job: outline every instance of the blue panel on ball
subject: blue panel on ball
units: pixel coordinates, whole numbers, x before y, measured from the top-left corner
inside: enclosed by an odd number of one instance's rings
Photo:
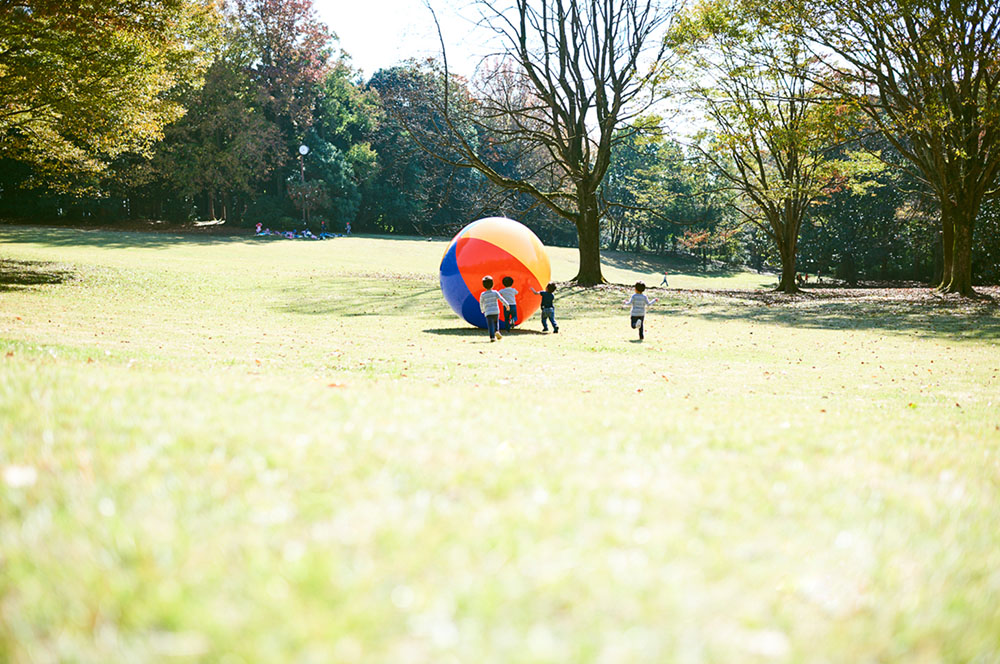
[[[445,279],[454,276],[461,278],[457,263],[457,241],[453,241],[448,248],[442,259],[440,267],[440,278],[443,285]]]
[[[457,242],[453,242],[442,259],[439,278],[442,292],[446,300],[455,313],[471,324],[484,329],[486,328],[486,320],[479,308],[478,302],[470,292],[458,268],[457,261]]]
[[[470,294],[463,303],[461,316],[469,323],[483,329],[486,329],[487,323],[485,316],[480,309],[478,300]]]

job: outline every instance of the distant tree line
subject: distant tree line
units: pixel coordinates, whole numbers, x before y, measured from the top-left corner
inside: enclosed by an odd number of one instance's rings
[[[504,46],[472,82],[447,70],[447,58],[405,62],[362,79],[308,0],[154,0],[139,2],[33,0],[0,4],[0,217],[108,225],[142,218],[177,222],[218,219],[237,226],[341,231],[350,222],[355,232],[447,236],[479,215],[502,214],[523,220],[547,243],[581,247],[580,283],[598,283],[600,250],[686,255],[704,263],[740,264],[780,273],[781,291],[794,292],[800,272],[845,282],[909,280],[969,295],[973,283],[1000,283],[1000,8],[985,0],[934,1],[854,0],[779,2],[708,0],[687,9],[648,0],[514,0],[510,15],[490,0],[479,1]],[[693,138],[669,130],[677,108],[698,109]]]

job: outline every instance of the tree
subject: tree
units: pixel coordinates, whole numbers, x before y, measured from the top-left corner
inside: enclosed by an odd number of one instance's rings
[[[944,263],[941,291],[972,295],[973,226],[983,203],[1000,195],[1000,6],[993,0],[824,0],[806,3],[808,18],[806,34],[820,48],[834,51],[837,57],[825,59],[837,76],[829,80],[833,91],[850,96],[908,162],[910,175],[921,183],[940,209]]]
[[[696,145],[705,159],[739,196],[737,210],[749,222],[757,224],[773,242],[781,261],[781,275],[777,291],[796,293],[796,261],[800,227],[811,206],[839,188],[849,185],[854,177],[875,167],[861,158],[851,160],[836,157],[832,151],[849,138],[854,127],[849,106],[829,96],[824,89],[814,83],[818,67],[794,34],[774,25],[765,7],[752,0],[738,4],[710,3],[698,7],[672,36],[686,52],[688,95],[702,107],[711,123]]]
[[[598,193],[610,164],[611,152],[620,130],[657,100],[652,84],[656,81],[654,66],[646,66],[663,58],[665,45],[656,35],[670,16],[653,0],[513,0],[479,0],[485,23],[499,39],[502,51],[480,79],[473,104],[452,102],[446,55],[441,73],[441,94],[436,103],[441,120],[430,131],[412,130],[411,135],[423,148],[455,167],[479,171],[495,186],[528,194],[554,213],[576,225],[581,265],[574,281],[584,286],[603,283],[600,260],[600,223],[608,208]],[[499,142],[519,142],[526,153],[545,162],[523,174],[512,174],[491,165],[476,137],[483,132]],[[469,132],[463,125],[474,125],[477,131]]]
[[[165,138],[158,148],[153,167],[184,196],[206,195],[208,202],[208,216],[216,219],[215,201],[219,195],[224,201],[236,195],[251,195],[258,182],[267,177],[274,165],[284,159],[285,146],[277,126],[268,120],[255,105],[254,87],[237,58],[231,53],[216,61],[209,70],[204,87],[195,93],[185,116],[167,128]]]
[[[314,208],[332,215],[335,222],[341,225],[354,222],[361,203],[361,185],[375,173],[377,156],[370,142],[383,115],[377,94],[351,79],[357,75],[346,60],[342,59],[334,63],[320,84],[315,108],[313,126],[304,141],[311,149],[304,168],[308,180],[321,180],[326,188],[327,202]]]
[[[915,194],[908,192],[902,182],[906,175],[894,168],[887,168],[869,178],[864,191],[859,192],[849,187],[839,188],[817,206],[802,230],[800,257],[803,270],[815,275],[835,276],[850,283],[860,280],[931,279],[934,272],[934,253],[927,213],[929,205]],[[863,143],[866,148],[881,155],[883,161],[892,165],[902,158],[879,133],[865,137]]]
[[[474,200],[482,182],[475,182],[475,172],[434,157],[410,140],[413,133],[429,136],[443,121],[435,94],[437,74],[426,66],[412,62],[375,72],[368,86],[377,93],[386,111],[384,120],[374,134],[372,146],[377,155],[377,172],[363,189],[365,201],[361,213],[362,227],[383,232],[426,234],[435,230],[447,232],[454,226],[464,225],[479,209]],[[463,81],[453,77],[449,96],[453,105],[466,102],[471,96]],[[472,135],[475,128],[470,124],[462,127]]]
[[[640,120],[626,130],[612,152],[611,164],[601,191],[601,197],[608,202],[610,209],[607,217],[608,245],[613,249],[620,247],[639,252],[643,247],[663,253],[669,245],[674,250],[678,240],[694,227],[712,237],[713,242],[719,240],[716,227],[722,219],[724,206],[715,190],[714,173],[706,171],[691,159],[679,142],[667,139],[660,128],[662,121],[657,116]]]
[[[251,77],[259,84],[260,104],[269,118],[278,124],[288,143],[289,155],[311,126],[313,121],[313,112],[321,81],[327,75],[334,36],[318,18],[312,0],[235,0],[235,13],[254,58],[250,68]]]
[[[59,0],[25,0],[21,2],[0,2],[0,155],[31,164],[37,181],[69,188],[74,173],[100,173],[114,157],[127,152],[146,152],[161,135],[162,128],[185,112],[177,93],[187,86],[199,86],[199,76],[212,59],[209,48],[216,16],[214,3],[207,0],[92,0],[88,2],[66,2]]]
[[[241,217],[249,199],[264,199],[270,214],[254,213],[254,219],[265,221],[267,216],[279,216],[282,208],[290,213],[288,178],[300,179],[299,169],[289,170],[290,159],[310,131],[326,74],[330,69],[327,62],[333,37],[318,20],[309,0],[240,0],[228,6],[221,43],[202,89],[189,91],[184,103],[191,109],[187,115],[169,126],[154,163],[157,170],[184,199],[204,195],[208,216],[217,217],[216,202],[221,197],[223,218]],[[308,197],[312,209],[328,198],[326,190]],[[239,198],[245,200],[231,217],[230,208]],[[293,186],[299,200],[302,193]]]

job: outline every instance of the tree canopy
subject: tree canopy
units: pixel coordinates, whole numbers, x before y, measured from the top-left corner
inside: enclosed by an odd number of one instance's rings
[[[816,82],[820,67],[794,33],[773,24],[754,0],[740,3],[712,2],[697,6],[671,34],[689,69],[684,75],[686,95],[698,104],[711,122],[695,144],[701,155],[734,193],[734,209],[749,222],[757,224],[772,241],[782,263],[779,291],[796,292],[796,261],[800,227],[814,205],[838,189],[855,184],[858,175],[869,173],[875,166],[861,154],[853,156],[841,149],[859,129],[852,107],[826,93],[826,89]]]
[[[830,90],[851,100],[865,113],[904,158],[908,173],[938,206],[942,229],[944,265],[940,289],[965,295],[972,294],[972,252],[974,223],[984,202],[998,196],[998,176],[1000,172],[1000,5],[990,0],[906,0],[826,0],[806,3],[803,39],[836,56],[823,59],[836,76],[830,78]],[[798,4],[785,6],[790,13]]]
[[[68,186],[76,172],[101,172],[113,158],[128,151],[148,154],[162,135],[163,127],[184,114],[180,98],[184,90],[201,84],[201,75],[211,62],[216,16],[213,3],[208,0],[93,0],[89,2],[66,2],[58,0],[29,0],[0,3],[0,143],[4,156],[32,165],[34,180]]]
[[[553,213],[575,224],[581,263],[575,281],[586,286],[603,282],[600,261],[601,220],[608,207],[597,195],[610,165],[611,151],[621,128],[642,114],[655,100],[655,66],[664,54],[665,42],[659,41],[659,31],[672,14],[652,0],[516,0],[508,5],[494,0],[480,0],[485,22],[498,37],[503,52],[484,68],[472,105],[450,103],[447,61],[442,72],[444,79],[439,107],[441,121],[426,132],[414,132],[414,138],[432,154],[458,167],[477,170],[496,186],[528,194]],[[539,163],[527,171],[507,172],[484,153],[485,147],[463,124],[503,145],[518,144],[517,150]]]

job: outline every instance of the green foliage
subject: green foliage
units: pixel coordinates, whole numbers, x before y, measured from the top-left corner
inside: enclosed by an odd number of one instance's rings
[[[285,145],[277,126],[270,122],[255,105],[257,94],[240,60],[221,57],[209,69],[204,87],[193,95],[187,114],[167,129],[165,140],[158,147],[154,168],[181,194],[191,196],[207,193],[250,194],[285,157]]]
[[[794,277],[799,230],[811,207],[842,187],[862,187],[862,178],[878,170],[879,162],[864,155],[854,155],[837,148],[855,136],[859,126],[859,115],[847,101],[831,97],[824,86],[815,82],[823,76],[822,67],[806,50],[796,34],[756,1],[737,4],[711,2],[697,5],[679,25],[670,39],[685,46],[687,95],[703,109],[710,124],[700,135],[698,145],[702,155],[734,193],[735,207],[747,221],[757,224],[773,241],[782,263],[782,289],[795,290]]]
[[[282,195],[261,195],[255,198],[249,206],[245,216],[246,225],[250,226],[260,223],[277,231],[277,223],[279,219],[287,215],[291,210],[290,202],[282,191]]]
[[[863,187],[842,186],[835,189],[814,211],[803,227],[800,252],[802,271],[815,275],[835,276],[853,284],[860,280],[913,280],[929,283],[934,276],[935,265],[933,219],[929,210],[897,169],[883,169],[862,181]],[[872,154],[878,153],[883,161],[893,162],[903,158],[883,139],[876,135],[866,139],[863,144]]]
[[[0,2],[0,215],[40,221],[100,224],[147,218],[181,222],[211,216],[244,225],[299,225],[304,200],[315,230],[321,217],[338,230],[350,221],[357,231],[446,236],[480,215],[506,214],[526,222],[547,244],[575,246],[581,235],[534,193],[551,194],[571,213],[577,195],[541,140],[546,105],[512,61],[495,62],[475,82],[449,76],[449,119],[441,100],[442,62],[414,61],[376,73],[366,85],[347,57],[335,58],[333,34],[319,22],[311,0],[246,0],[226,4],[220,16],[213,3],[192,0],[110,3]],[[917,153],[981,184],[965,191],[984,198],[970,264],[974,280],[999,278],[989,161],[975,160],[992,153],[1000,104],[990,104],[997,40],[982,42],[993,6],[967,2],[968,16],[923,0],[814,3],[741,1],[697,3],[673,25],[663,51],[684,57],[660,62],[660,75],[634,99],[658,102],[668,83],[702,105],[706,124],[696,146],[681,147],[674,123],[648,114],[627,118],[610,137],[606,176],[588,209],[604,215],[596,228],[604,248],[661,253],[678,252],[770,270],[792,265],[800,254],[804,271],[843,274],[861,280],[898,278],[926,280],[943,270],[933,209],[915,197],[943,191],[913,167],[904,179],[882,173],[882,162],[905,169]],[[898,51],[900,97],[860,94],[879,89],[870,58],[851,67],[805,39],[842,26],[837,19],[852,20],[862,34],[896,35],[879,48]],[[966,87],[979,90],[965,107],[948,81],[946,61],[957,76],[981,71]],[[494,179],[526,186],[504,191],[473,169],[457,143],[459,135]],[[312,149],[303,162],[310,193],[302,196],[297,148],[303,141]],[[830,43],[863,57],[863,47],[838,31]],[[881,143],[857,141],[874,127],[892,135]],[[903,39],[899,29],[915,16],[919,30]],[[414,138],[437,152],[440,162],[415,146]],[[967,25],[972,48],[960,39],[959,25]],[[959,50],[966,54],[960,63],[947,59]],[[450,121],[458,132],[439,132]],[[969,71],[966,62],[986,63]]]
[[[99,0],[84,3],[43,0],[0,3],[0,129],[0,156],[32,164],[32,181],[65,189],[78,186],[77,173],[101,173],[112,159],[125,152],[147,153],[161,136],[164,125],[183,115],[182,92],[200,85],[200,76],[210,61],[210,48],[216,23],[215,3],[207,0],[155,0],[151,2]]]
[[[313,110],[320,91],[320,85],[329,70],[329,63],[335,38],[328,27],[320,21],[311,0],[235,0],[232,5],[232,14],[252,55],[249,71],[251,77],[258,87],[259,102],[267,117],[279,126],[290,155],[314,121]]]
[[[314,124],[303,141],[311,149],[305,160],[305,173],[308,180],[322,181],[322,195],[312,207],[333,218],[338,227],[355,222],[361,203],[361,187],[374,176],[377,168],[377,155],[370,142],[381,120],[382,110],[376,93],[350,80],[356,75],[344,61],[337,61],[320,84],[314,116]]]
[[[943,242],[942,290],[972,296],[972,257],[975,222],[982,204],[1000,194],[1000,5],[989,0],[965,0],[960,2],[868,0],[827,0],[790,5],[801,18],[800,37],[833,54],[826,65],[831,72],[828,89],[851,100],[906,160],[901,164],[939,210]]]
[[[313,128],[317,135],[343,152],[349,153],[356,148],[360,148],[373,134],[382,121],[384,113],[378,95],[373,89],[360,85],[356,80],[358,75],[345,60],[337,60],[319,85]],[[352,157],[350,162],[359,163],[367,157]],[[366,174],[362,169],[360,176],[363,180]]]
[[[363,186],[364,207],[361,214],[359,229],[380,232],[431,234],[437,232],[445,235],[475,218],[481,210],[477,196],[482,186],[482,179],[471,171],[437,159],[415,145],[412,132],[416,131],[425,138],[444,121],[438,98],[437,71],[433,65],[411,63],[377,71],[367,85],[379,95],[385,114],[372,138],[371,147],[377,155],[377,170]],[[452,104],[470,103],[470,92],[460,80],[452,79]],[[474,126],[464,126],[468,133],[475,136]],[[441,154],[459,157],[442,147]]]
[[[635,125],[620,132],[612,149],[611,162],[601,195],[611,203],[606,230],[610,248],[644,248],[661,252],[670,249],[676,250],[679,238],[690,235],[691,229],[711,233],[723,220],[723,202],[717,194],[718,185],[712,173],[698,167],[692,155],[687,154],[680,144],[664,137],[661,118],[652,116],[640,119]],[[715,251],[716,258],[734,258]]]
[[[976,223],[980,240],[976,245],[973,252],[973,273],[977,283],[984,284],[993,284],[1000,283],[1000,199],[993,199],[983,205]]]

